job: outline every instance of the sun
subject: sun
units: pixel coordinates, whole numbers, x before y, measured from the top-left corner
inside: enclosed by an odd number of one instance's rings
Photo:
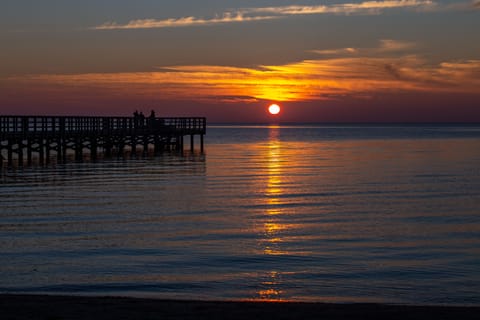
[[[278,115],[281,110],[280,106],[276,104],[271,104],[268,108],[269,113],[273,115]]]

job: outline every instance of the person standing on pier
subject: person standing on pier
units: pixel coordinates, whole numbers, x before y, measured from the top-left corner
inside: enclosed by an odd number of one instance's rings
[[[155,111],[153,110],[152,109],[148,119],[148,125],[150,130],[154,128],[155,124]]]
[[[133,112],[134,124],[134,128],[137,128],[139,124],[138,121],[139,123],[139,115],[138,110],[135,110],[134,114]]]

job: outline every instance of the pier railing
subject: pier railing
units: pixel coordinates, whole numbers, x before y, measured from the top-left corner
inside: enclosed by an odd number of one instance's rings
[[[36,134],[40,135],[59,134],[96,134],[100,133],[104,134],[124,132],[130,134],[134,132],[150,131],[168,131],[179,135],[200,134],[205,134],[206,130],[206,118],[202,117],[169,117],[165,118],[137,117],[93,117],[49,116],[0,116],[0,136],[3,138],[14,135],[29,135]]]
[[[52,153],[56,153],[57,161],[66,161],[68,153],[74,154],[77,161],[82,161],[85,149],[90,152],[91,159],[96,159],[98,152],[102,152],[108,157],[115,153],[121,157],[125,152],[126,148],[131,150],[131,154],[137,154],[137,146],[141,146],[145,155],[152,147],[155,154],[173,150],[183,152],[184,148],[184,136],[190,136],[190,151],[194,151],[195,136],[199,136],[201,154],[204,149],[204,136],[206,132],[206,118],[200,117],[172,117],[164,118],[139,116],[131,117],[80,117],[58,116],[0,116],[0,159],[6,159],[9,166],[14,164],[15,154],[19,165],[23,165],[25,154],[28,164],[32,163],[33,155],[37,154],[40,163],[49,163]]]

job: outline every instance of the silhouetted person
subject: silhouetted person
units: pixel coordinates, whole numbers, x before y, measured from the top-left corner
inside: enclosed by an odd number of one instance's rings
[[[143,113],[144,112],[140,112],[139,114],[140,126],[144,126],[145,124],[145,117]]]
[[[155,124],[155,111],[153,110],[151,110],[151,112],[147,121],[148,125],[148,126],[150,130],[154,128]]]
[[[134,114],[133,112],[134,122],[134,127],[137,128],[139,124],[139,115],[138,110],[135,110]]]

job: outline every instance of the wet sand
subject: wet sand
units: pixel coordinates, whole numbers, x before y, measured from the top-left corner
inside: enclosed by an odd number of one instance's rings
[[[49,320],[72,319],[277,319],[423,319],[477,319],[480,315],[480,307],[451,307],[409,306],[370,304],[335,304],[313,303],[283,302],[226,302],[165,300],[107,297],[46,296],[42,295],[0,295],[0,318],[5,320],[10,319],[40,319]]]

